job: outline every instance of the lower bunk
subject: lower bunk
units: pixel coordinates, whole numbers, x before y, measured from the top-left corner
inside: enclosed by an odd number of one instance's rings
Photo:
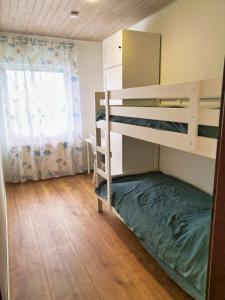
[[[119,177],[113,179],[112,184],[112,205],[124,222],[136,235],[145,248],[157,261],[173,280],[195,299],[201,300],[205,298],[207,270],[209,237],[212,203],[212,197],[199,189],[174,177],[166,175],[161,172],[149,172],[149,173]],[[106,182],[102,182],[96,189],[97,195],[104,199],[107,197],[107,186]]]

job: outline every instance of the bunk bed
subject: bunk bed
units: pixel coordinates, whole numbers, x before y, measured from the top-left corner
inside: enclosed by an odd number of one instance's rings
[[[174,280],[195,299],[205,299],[208,248],[212,203],[212,197],[199,189],[172,176],[160,172],[156,162],[153,170],[147,173],[129,175],[125,174],[111,178],[111,165],[110,132],[112,131],[138,139],[173,148],[214,159],[216,158],[217,133],[219,118],[220,97],[222,81],[215,79],[185,83],[142,87],[96,93],[96,111],[97,115],[96,130],[97,166],[96,191],[98,202],[98,211],[102,211],[103,204],[115,213],[137,236],[146,249],[169,275]],[[138,106],[138,99],[148,99],[150,106]],[[105,146],[101,144],[101,135],[104,129],[106,140]],[[105,164],[102,170],[102,156],[105,156]],[[132,102],[136,105],[126,105]],[[104,106],[104,113],[100,108]],[[118,99],[123,99],[120,103]]]

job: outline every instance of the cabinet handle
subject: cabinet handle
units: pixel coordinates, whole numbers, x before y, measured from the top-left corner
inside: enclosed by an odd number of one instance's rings
[[[120,46],[117,48],[121,49],[123,47]]]

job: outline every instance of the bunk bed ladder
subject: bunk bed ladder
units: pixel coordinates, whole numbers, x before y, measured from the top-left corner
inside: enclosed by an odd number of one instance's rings
[[[96,186],[97,186],[104,180],[108,181],[107,182],[107,199],[101,199],[99,196],[98,199],[97,208],[98,212],[102,212],[102,202],[107,203],[109,210],[111,210],[111,183],[112,179],[111,174],[111,162],[110,139],[110,128],[109,105],[109,94],[107,90],[104,95],[104,93],[95,93],[96,111],[97,111],[99,107],[99,103],[104,97],[105,101],[105,107],[106,125],[104,129],[105,133],[105,144],[106,145],[102,146],[102,131],[101,133],[102,128],[98,128],[96,125]],[[104,156],[105,160],[105,168],[103,171],[102,166],[102,156]]]

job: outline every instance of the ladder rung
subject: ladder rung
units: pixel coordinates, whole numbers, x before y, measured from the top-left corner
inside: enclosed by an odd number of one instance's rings
[[[100,120],[96,122],[96,128],[98,129],[102,129],[106,130],[106,121],[104,120]]]
[[[99,146],[97,146],[97,151],[103,154],[103,155],[107,155],[107,148]],[[110,150],[110,157],[112,157],[112,153]]]
[[[97,151],[105,155],[107,154],[107,149],[103,147],[99,146],[97,146]]]
[[[97,171],[97,172],[99,175],[107,180],[107,174],[102,170],[98,168]]]

